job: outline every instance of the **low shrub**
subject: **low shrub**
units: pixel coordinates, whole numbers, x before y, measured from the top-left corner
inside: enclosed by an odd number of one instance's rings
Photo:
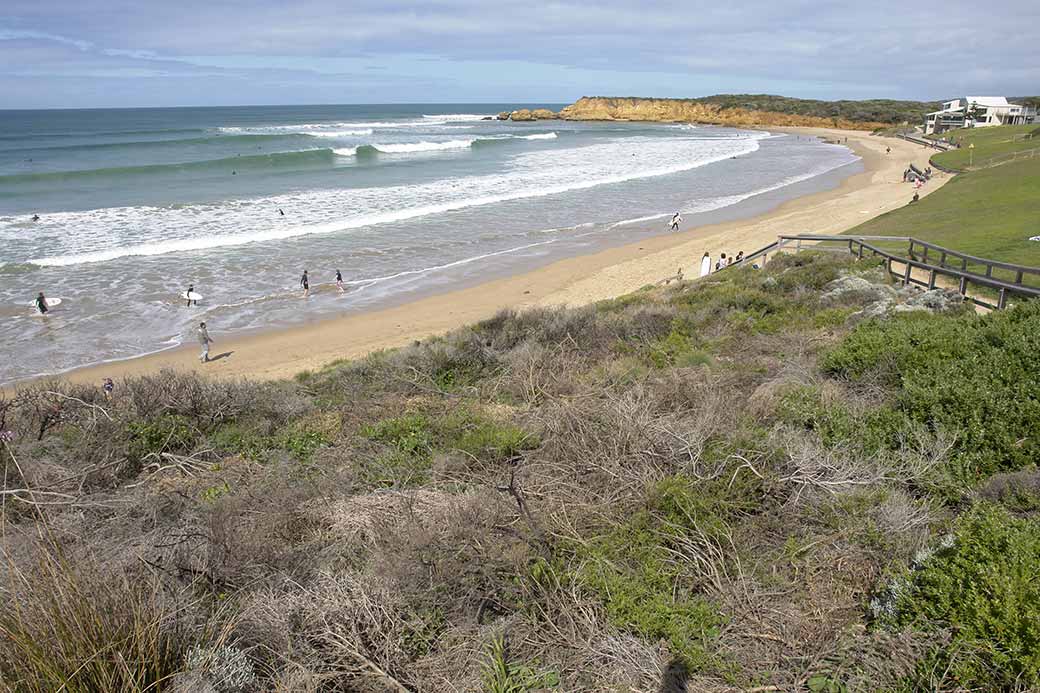
[[[954,474],[970,486],[998,471],[1014,471],[1033,463],[1040,454],[1040,438],[1034,434],[1040,427],[1040,335],[1040,302],[1035,301],[979,318],[975,316],[911,315],[861,324],[840,345],[825,356],[822,365],[827,372],[856,381],[866,379],[875,373],[898,392],[898,407],[909,419],[932,428],[942,428],[957,433]]]
[[[1040,522],[1014,517],[998,506],[983,503],[972,508],[954,522],[953,533],[934,550],[919,556],[913,568],[891,582],[875,605],[880,622],[887,627],[907,626],[926,631],[952,628],[955,645],[962,642],[971,656],[958,657],[958,647],[949,647],[944,662],[956,675],[962,686],[984,690],[1012,690],[1040,685],[1040,584],[1037,580],[1037,569],[1040,564]]]

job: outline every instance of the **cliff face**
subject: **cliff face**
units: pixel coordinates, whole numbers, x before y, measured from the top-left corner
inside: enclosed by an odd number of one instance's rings
[[[566,120],[604,120],[670,122],[690,122],[734,126],[805,126],[863,130],[872,130],[888,126],[881,123],[851,121],[843,118],[828,118],[732,108],[722,108],[716,105],[676,99],[583,97],[576,102],[560,111],[559,117]]]

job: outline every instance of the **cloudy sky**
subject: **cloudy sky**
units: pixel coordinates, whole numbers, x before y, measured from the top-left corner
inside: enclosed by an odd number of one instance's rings
[[[944,98],[966,94],[1040,94],[1040,1],[1008,0],[1002,3],[953,0],[940,5],[884,0],[848,4],[801,0],[676,1],[640,3],[635,0],[419,0],[0,0],[0,108],[419,102],[569,102],[582,95],[698,96],[715,93],[766,92],[813,98]]]

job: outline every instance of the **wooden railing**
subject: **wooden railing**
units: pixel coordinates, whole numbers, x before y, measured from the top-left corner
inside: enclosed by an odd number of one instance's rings
[[[959,291],[966,299],[985,307],[998,310],[1005,308],[1009,297],[1040,298],[1040,287],[1025,284],[1026,277],[1040,277],[1040,268],[1012,264],[969,255],[910,237],[871,236],[781,235],[775,242],[746,256],[739,265],[755,264],[754,260],[761,259],[763,264],[770,254],[792,249],[796,252],[806,249],[848,252],[860,258],[867,256],[885,258],[887,272],[901,280],[904,285],[914,284],[931,289],[935,288],[939,276],[955,280]],[[878,247],[878,243],[907,243],[908,249],[905,255]],[[1007,281],[994,277],[994,270],[1013,272],[1016,279]],[[984,288],[983,295],[969,295],[968,291],[972,286]],[[996,303],[989,303],[987,292],[996,294]],[[968,266],[982,266],[983,272],[971,271]],[[959,267],[949,265],[951,258]]]

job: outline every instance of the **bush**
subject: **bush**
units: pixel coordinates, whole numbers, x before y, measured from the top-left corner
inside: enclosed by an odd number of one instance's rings
[[[716,605],[701,593],[714,577],[694,569],[712,551],[703,551],[704,547],[718,545],[728,534],[730,521],[760,506],[762,490],[759,479],[737,474],[730,485],[730,475],[724,475],[724,480],[700,481],[682,476],[667,477],[651,489],[646,509],[635,514],[605,534],[575,548],[573,581],[600,597],[612,625],[647,638],[667,640],[676,657],[694,670],[703,670],[719,663],[712,644],[725,620]],[[699,552],[698,560],[680,560],[691,550]]]
[[[1036,580],[1040,566],[1040,522],[1013,518],[1003,508],[981,503],[956,520],[952,537],[931,554],[920,558],[915,569],[896,579],[889,587],[885,596],[890,607],[881,610],[881,622],[888,626],[911,626],[920,630],[933,631],[948,627],[953,630],[955,643],[964,643],[973,656],[959,659],[956,646],[948,650],[948,664],[963,686],[988,690],[1010,690],[1018,686],[1040,686],[1040,583]]]
[[[957,432],[955,475],[964,483],[973,484],[995,472],[1016,470],[1032,463],[1040,454],[1040,438],[1034,434],[1040,427],[1040,345],[1040,302],[1034,301],[980,318],[974,316],[912,315],[862,324],[822,360],[825,371],[859,381],[877,372],[885,383],[898,389],[898,406],[911,420],[933,427]]]

